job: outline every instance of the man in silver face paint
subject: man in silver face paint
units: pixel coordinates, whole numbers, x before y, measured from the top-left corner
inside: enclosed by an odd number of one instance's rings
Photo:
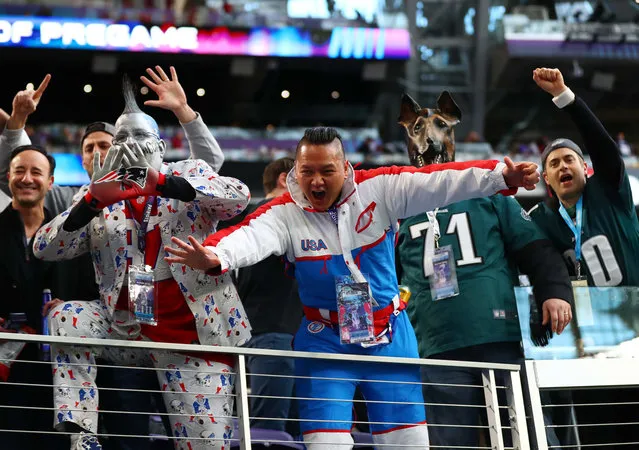
[[[159,66],[146,69],[146,75],[140,78],[158,98],[145,101],[145,105],[171,111],[179,121],[189,145],[191,159],[201,159],[210,165],[214,172],[219,172],[224,160],[222,150],[199,114],[190,107],[174,68],[170,69],[176,76],[168,77]],[[47,74],[36,89],[19,91],[14,97],[10,114],[0,109],[0,211],[11,201],[7,179],[10,152],[18,146],[32,144],[25,130],[28,119],[37,109],[49,85],[52,76]],[[122,411],[150,412],[152,405],[147,390],[158,390],[152,386],[156,383],[148,371],[118,368],[105,368],[100,377],[105,386],[135,390],[139,392],[113,391],[103,402],[102,409],[115,409],[109,405],[119,405]],[[124,437],[131,434],[148,434],[148,415],[127,414],[129,415],[105,415],[105,424],[109,433],[117,435],[109,438],[113,445],[122,450],[143,450],[150,445],[150,441]],[[94,155],[99,154],[102,164],[112,143],[116,128],[108,122],[94,122],[86,126],[80,145],[83,168],[92,176]],[[76,299],[94,299],[98,297],[98,293],[90,255],[87,253],[76,260],[66,273],[75,276],[73,295],[66,297]],[[65,186],[54,184],[45,197],[45,207],[53,218],[71,206],[75,195],[84,195],[89,187]],[[56,299],[48,304],[44,313],[58,305],[60,301]],[[143,409],[140,405],[148,405],[148,410]]]
[[[94,155],[92,179],[86,194],[76,199],[74,205],[39,230],[34,243],[35,256],[50,260],[68,259],[87,252],[91,253],[100,292],[100,302],[67,302],[57,306],[50,315],[52,333],[63,336],[160,341],[185,344],[240,346],[250,338],[250,326],[229,275],[213,278],[196,271],[167,264],[162,249],[174,235],[185,239],[191,234],[201,239],[214,230],[218,221],[233,217],[245,208],[249,199],[248,187],[236,179],[218,176],[204,161],[190,160],[169,164],[163,163],[165,144],[160,138],[157,123],[137,106],[131,86],[125,82],[125,109],[116,123],[113,144],[102,164],[99,155]],[[176,449],[229,449],[232,433],[231,419],[234,359],[224,354],[181,353],[56,345],[52,347],[54,380],[55,427],[73,432],[72,449],[101,449],[95,434],[97,430],[97,397],[95,357],[99,356],[120,364],[151,365],[155,367],[170,417]],[[169,78],[159,70],[160,79]]]

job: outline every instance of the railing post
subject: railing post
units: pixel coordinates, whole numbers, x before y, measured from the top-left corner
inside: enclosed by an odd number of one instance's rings
[[[245,356],[238,353],[237,358],[236,372],[237,371],[235,387],[236,389],[236,407],[238,418],[239,431],[241,435],[239,444],[241,450],[252,450],[250,431],[248,396],[248,385],[247,385]]]
[[[504,450],[503,434],[501,428],[501,422],[494,370],[491,369],[482,371],[482,382],[486,402],[491,448],[495,450]]]
[[[508,413],[510,421],[512,433],[513,449],[530,450],[530,445],[527,426],[525,406],[520,376],[520,373],[515,371],[509,371],[506,378],[507,390]]]
[[[530,409],[532,418],[533,436],[533,444],[537,450],[548,450],[547,440],[545,430],[545,425],[542,408],[540,392],[537,385],[534,361],[525,361],[525,367],[526,387],[528,391],[528,397],[530,400]]]

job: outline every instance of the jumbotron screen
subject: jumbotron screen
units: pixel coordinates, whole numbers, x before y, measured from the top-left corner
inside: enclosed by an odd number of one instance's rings
[[[76,19],[41,17],[0,16],[0,47],[10,47],[142,52],[179,53],[210,55],[292,57],[304,58],[309,57],[367,60],[408,59],[411,53],[409,30],[401,29],[338,27],[331,30],[309,30],[290,27],[272,28],[231,29],[226,27],[200,28],[167,24],[159,26],[149,26],[136,22],[118,22],[100,19]]]

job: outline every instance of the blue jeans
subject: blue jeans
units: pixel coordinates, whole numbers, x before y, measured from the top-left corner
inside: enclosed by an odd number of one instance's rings
[[[292,429],[286,424],[292,409],[292,402],[290,398],[294,393],[294,360],[290,358],[263,356],[248,356],[247,361],[247,371],[252,374],[286,375],[290,378],[249,375],[249,382],[252,395],[258,397],[252,397],[250,403],[251,419],[250,423],[252,427],[278,430],[283,431]],[[285,333],[264,333],[255,335],[246,343],[244,347],[278,350],[292,350],[292,343],[293,335]],[[276,396],[289,398],[264,398],[264,396]],[[265,420],[260,418],[273,418],[282,420]]]
[[[438,385],[423,385],[423,391],[425,403],[476,405],[485,405],[484,390],[480,387],[441,386],[445,384],[482,386],[481,370],[458,367],[422,366],[422,382],[427,383],[437,383]],[[436,359],[498,363],[522,364],[524,360],[518,342],[497,342],[458,349],[431,356],[432,359]],[[487,423],[485,408],[426,405],[428,425],[444,424],[451,425],[479,426]],[[479,445],[479,428],[429,426],[430,444],[434,446],[462,446],[475,447]],[[547,428],[547,437],[549,445],[560,445],[553,428]],[[504,386],[506,382],[503,371],[495,371],[496,385]],[[505,446],[512,446],[510,430],[502,429]],[[501,409],[502,427],[510,425],[506,409]],[[499,405],[505,405],[505,390],[499,389]],[[548,417],[544,417],[546,424],[552,423]]]

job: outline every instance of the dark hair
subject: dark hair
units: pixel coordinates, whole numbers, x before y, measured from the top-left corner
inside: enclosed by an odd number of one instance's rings
[[[135,97],[135,93],[134,86],[129,76],[125,74],[122,81],[122,88],[125,105],[124,109],[122,114],[139,113],[143,113],[143,112],[138,105]]]
[[[15,148],[11,151],[9,162],[10,162],[17,156],[21,153],[28,150],[32,150],[40,153],[44,155],[47,159],[49,163],[50,167],[50,176],[54,175],[54,172],[56,165],[55,159],[42,147],[37,145],[31,144],[23,145]]]
[[[314,127],[306,129],[302,138],[297,144],[295,156],[297,157],[301,146],[305,144],[318,145],[326,145],[332,143],[335,139],[339,140],[342,159],[344,156],[344,148],[341,135],[339,133],[335,128],[329,127]]]
[[[104,132],[113,136],[115,135],[115,126],[106,122],[93,122],[86,127],[85,131],[81,140],[81,148],[82,148],[84,140],[91,134],[95,132]]]
[[[271,162],[267,165],[263,173],[263,187],[266,194],[268,194],[276,188],[278,179],[281,173],[288,173],[294,166],[294,159],[290,157],[284,157]]]

